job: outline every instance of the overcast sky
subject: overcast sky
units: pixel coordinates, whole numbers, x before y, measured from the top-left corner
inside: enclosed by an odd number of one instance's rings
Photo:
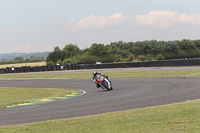
[[[53,51],[54,47],[58,45],[61,49],[66,45],[71,43],[77,45],[82,49],[90,46],[94,43],[99,43],[110,44],[111,42],[122,41],[126,42],[130,41],[159,40],[165,40],[200,39],[200,0],[0,0],[0,53],[25,52],[32,52]]]

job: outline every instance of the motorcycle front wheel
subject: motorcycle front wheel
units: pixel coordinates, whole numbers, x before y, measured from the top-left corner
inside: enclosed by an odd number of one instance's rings
[[[108,79],[105,78],[104,80],[106,81],[103,82],[103,86],[109,91],[113,89],[112,88],[110,82],[109,83]]]

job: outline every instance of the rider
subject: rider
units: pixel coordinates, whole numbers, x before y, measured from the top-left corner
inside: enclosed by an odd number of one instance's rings
[[[98,71],[94,71],[93,74],[93,79],[95,83],[97,88],[101,87],[100,86],[98,82],[97,81],[96,76],[99,75],[103,75],[104,76],[110,81],[108,78],[109,77],[105,75],[97,72]]]

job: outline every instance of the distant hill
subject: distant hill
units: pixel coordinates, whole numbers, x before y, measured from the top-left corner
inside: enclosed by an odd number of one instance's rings
[[[26,58],[35,58],[42,59],[46,59],[46,57],[47,57],[49,52],[33,52],[31,53],[12,53],[0,54],[0,61],[7,61],[14,60],[14,58],[19,57],[21,57],[25,59]]]

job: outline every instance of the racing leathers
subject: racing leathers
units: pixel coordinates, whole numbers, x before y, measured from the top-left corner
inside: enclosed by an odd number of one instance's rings
[[[101,75],[108,79],[110,81],[108,78],[109,77],[104,74],[99,73],[95,73],[94,75],[93,73],[93,79],[95,83],[97,88],[101,87],[100,86],[98,82],[97,81],[96,77],[97,75]]]

